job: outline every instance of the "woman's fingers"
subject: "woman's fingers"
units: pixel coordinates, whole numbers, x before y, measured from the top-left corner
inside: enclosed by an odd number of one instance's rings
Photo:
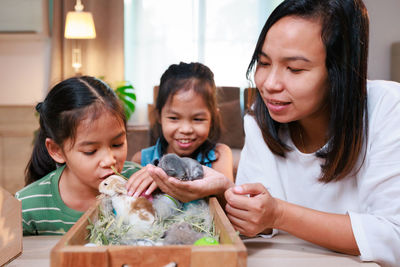
[[[264,186],[260,184],[243,184],[245,185],[238,186],[228,189],[225,193],[225,198],[227,202],[225,209],[229,218],[233,220],[233,224],[239,229],[241,233],[247,236],[253,236],[265,229],[273,227],[273,223],[275,219],[276,214],[275,210],[276,206],[276,200],[272,197]]]
[[[233,215],[233,213],[227,213],[227,216],[231,223],[234,228],[242,234],[246,236],[251,237],[256,235],[260,232],[259,227],[255,224],[249,223],[249,222],[246,218],[240,217]]]
[[[233,187],[233,191],[237,194],[244,195],[248,195],[252,196],[265,193],[267,190],[262,184],[258,183],[251,183],[249,184],[245,184],[238,186]]]
[[[232,206],[228,203],[225,206],[225,211],[232,216],[236,217],[237,218],[243,218],[241,219],[246,220],[246,216],[248,216],[248,212],[249,211],[238,208],[236,208]]]
[[[251,211],[239,209],[233,207],[228,204],[227,204],[225,208],[227,215],[232,224],[235,228],[237,230],[242,234],[248,236],[254,236],[260,232],[262,227],[258,222],[261,215],[259,213],[255,213]]]
[[[246,224],[246,221],[236,217],[230,214],[227,214],[227,216],[231,223],[233,227],[241,233],[245,231],[246,230],[242,227]]]
[[[254,206],[254,201],[265,196],[269,197],[270,195],[267,189],[261,184],[257,183],[253,184],[245,184],[238,186],[232,187],[225,191],[225,199],[232,207],[248,210],[252,209]]]
[[[244,195],[236,194],[232,187],[231,189],[226,190],[224,194],[227,202],[230,206],[235,208],[237,209],[248,210],[251,204],[247,203],[249,201],[249,197],[248,195]]]

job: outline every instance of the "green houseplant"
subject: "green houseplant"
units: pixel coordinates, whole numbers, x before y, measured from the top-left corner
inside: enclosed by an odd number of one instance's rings
[[[126,119],[129,120],[129,119],[135,110],[136,97],[135,90],[135,89],[131,83],[127,81],[120,81],[122,82],[118,82],[114,89],[115,92],[118,97],[121,101],[123,105],[125,111]]]
[[[98,78],[104,81],[113,88],[113,89],[117,96],[121,101],[123,105],[126,117],[127,122],[131,116],[134,112],[135,110],[136,96],[135,89],[132,84],[128,81],[121,81],[114,83],[110,83],[106,81],[105,76],[99,76]]]

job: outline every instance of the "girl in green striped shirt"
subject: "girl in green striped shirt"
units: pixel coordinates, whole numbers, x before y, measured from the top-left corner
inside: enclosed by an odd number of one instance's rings
[[[131,175],[139,169],[138,165],[125,161],[127,154],[126,123],[124,111],[113,90],[101,80],[87,76],[71,78],[61,82],[52,88],[43,102],[37,104],[36,109],[40,116],[40,128],[36,138],[31,158],[26,169],[26,187],[16,193],[16,197],[22,202],[22,212],[24,235],[53,234],[64,234],[96,200],[98,193],[98,186],[102,180],[114,173],[111,167],[115,168],[127,177]]]

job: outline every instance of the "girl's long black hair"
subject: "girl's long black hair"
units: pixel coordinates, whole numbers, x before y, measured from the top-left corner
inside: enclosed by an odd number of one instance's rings
[[[57,164],[49,154],[45,145],[46,138],[50,138],[58,145],[62,147],[66,139],[70,138],[74,140],[78,124],[82,120],[88,118],[93,120],[97,118],[104,112],[110,112],[121,120],[126,128],[126,120],[123,108],[113,90],[106,84],[102,81],[96,78],[88,76],[70,78],[59,83],[50,90],[44,101],[37,104],[36,109],[39,114],[40,127],[35,139],[33,151],[25,171],[25,181],[27,185],[41,178],[57,168]]]

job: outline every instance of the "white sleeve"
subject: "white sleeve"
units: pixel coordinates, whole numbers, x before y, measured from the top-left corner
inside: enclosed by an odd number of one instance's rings
[[[378,99],[371,94],[371,112],[369,112],[369,134],[367,148],[367,152],[364,164],[360,170],[357,180],[359,192],[358,199],[360,206],[360,210],[356,212],[349,211],[353,230],[361,255],[361,259],[365,261],[376,261],[386,266],[397,266],[400,262],[400,86],[397,84],[393,84],[399,92],[391,91],[386,91],[379,93]]]

